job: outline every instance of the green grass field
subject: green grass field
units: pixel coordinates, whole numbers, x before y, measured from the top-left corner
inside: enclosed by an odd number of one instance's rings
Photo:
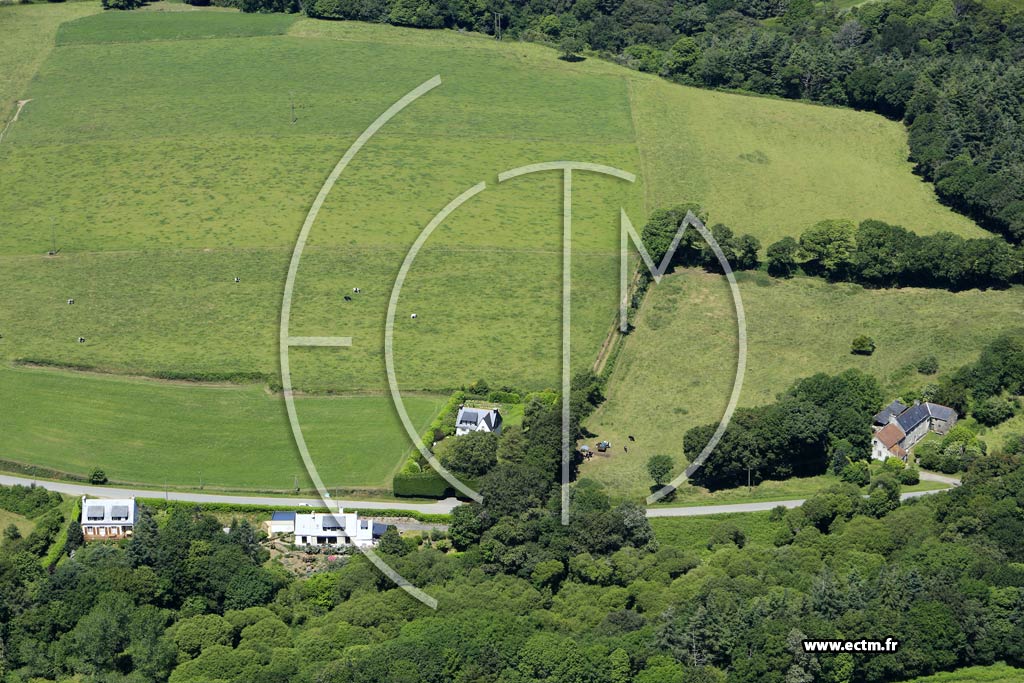
[[[706,546],[709,537],[718,526],[724,523],[734,524],[741,529],[746,536],[748,545],[763,545],[770,546],[782,523],[769,521],[770,512],[755,512],[685,517],[663,518],[652,518],[650,522],[659,544],[671,546],[706,554],[710,552]]]
[[[88,475],[94,467],[102,467],[113,484],[138,483],[162,486],[198,488],[201,480],[205,489],[255,489],[280,492],[291,492],[296,476],[302,490],[312,488],[295,451],[282,400],[256,385],[196,387],[192,385],[24,368],[0,370],[0,431],[4,436],[0,452],[1,459],[35,464],[65,472]],[[304,433],[323,480],[328,487],[388,489],[392,475],[409,449],[409,441],[392,408],[389,396],[298,398],[296,402]],[[414,395],[405,399],[412,421],[423,430],[444,403],[446,397]]]
[[[35,526],[35,522],[21,515],[5,510],[0,509],[0,529],[6,529],[9,525],[14,524],[19,531],[22,537],[26,537],[31,533]]]
[[[829,284],[815,278],[771,279],[762,273],[738,274],[747,321],[748,357],[740,406],[754,406],[770,402],[796,379],[817,372],[837,373],[852,366],[877,376],[888,393],[896,397],[902,388],[919,387],[935,379],[918,374],[912,366],[922,356],[937,355],[941,374],[976,359],[979,349],[1000,332],[1024,325],[1024,287],[1001,291],[955,293],[925,289],[870,290],[851,284]],[[646,458],[655,453],[669,453],[683,466],[682,435],[692,426],[719,421],[726,407],[736,367],[737,351],[735,316],[727,286],[721,277],[694,270],[681,270],[651,288],[634,330],[626,340],[607,390],[608,399],[588,421],[588,429],[616,445],[612,458],[596,456],[582,467],[582,475],[602,481],[611,489],[637,497],[647,493]],[[871,335],[879,347],[871,357],[850,355],[850,340],[863,332]],[[620,449],[628,442],[628,454]]]
[[[100,8],[97,3],[76,3],[69,3],[13,6],[0,4],[0,31],[3,35],[3,40],[0,44],[0,130],[14,113],[16,100],[25,98],[28,85],[53,47],[54,39],[60,25],[64,22],[99,12]]]
[[[684,200],[705,201],[713,217],[768,241],[828,217],[882,217],[926,233],[941,228],[980,235],[969,222],[943,208],[910,172],[900,126],[869,114],[682,88],[598,60],[564,63],[549,48],[525,43],[498,43],[480,36],[196,9],[155,3],[144,12],[97,14],[90,4],[0,8],[0,22],[17,27],[17,39],[0,45],[0,64],[19,64],[15,77],[0,76],[0,95],[34,98],[0,146],[0,288],[19,295],[0,299],[0,361],[33,358],[134,375],[278,375],[277,329],[285,271],[304,215],[326,175],[358,133],[401,95],[438,73],[445,82],[387,125],[349,166],[319,214],[300,267],[291,322],[292,335],[352,335],[349,349],[293,349],[291,359],[294,385],[308,391],[376,396],[324,402],[323,423],[345,421],[344,405],[386,411],[382,339],[387,300],[403,256],[424,225],[450,198],[483,179],[490,186],[439,227],[409,272],[396,317],[396,364],[402,389],[441,392],[479,378],[530,390],[557,386],[560,312],[560,187],[557,173],[496,184],[496,172],[524,164],[559,159],[594,161],[638,172],[637,185],[578,173],[574,179],[573,365],[588,367],[615,318],[619,206],[640,225],[649,209]],[[253,427],[224,406],[201,411],[208,430],[221,420],[223,439],[212,440],[226,486],[271,486],[298,462],[286,424],[277,419]],[[124,480],[154,480],[154,468],[132,463],[123,430],[93,422],[77,457],[62,456],[27,437],[3,445],[23,458],[76,471],[97,463]],[[701,351],[683,378],[658,386],[653,408],[686,409],[658,439],[668,443],[718,400],[706,390],[721,374]],[[51,410],[69,413],[92,400],[85,378],[18,371],[20,390],[58,397]],[[232,478],[235,443],[279,444],[282,458]],[[191,415],[223,390],[191,386],[161,396],[166,414]],[[379,485],[401,458],[397,441],[391,465],[324,476],[338,485]],[[628,343],[605,416],[624,410],[615,388],[636,385],[635,362]],[[647,336],[648,359],[715,329]],[[684,300],[656,298],[643,314],[652,326],[676,319]],[[127,381],[119,405],[141,404],[153,386]],[[762,401],[793,361],[789,360],[745,400]],[[180,452],[169,429],[150,441],[154,453]],[[26,436],[52,425],[24,411],[17,427]],[[376,424],[363,420],[359,438],[373,440]],[[191,479],[196,452],[179,459]],[[341,298],[357,285],[365,292],[350,303]],[[231,389],[255,402],[257,387]],[[61,253],[48,259],[52,229]],[[280,398],[264,399],[281,415]]]
[[[907,683],[1016,683],[1024,678],[1024,670],[1010,666],[1001,662],[987,666],[975,666],[913,679]]]
[[[653,77],[631,79],[631,101],[647,186],[649,207],[663,207],[686,201],[698,201],[708,210],[710,223],[724,223],[739,233],[751,233],[765,246],[785,236],[796,236],[820,220],[835,218],[859,220],[873,218],[899,224],[922,234],[945,230],[968,236],[986,235],[968,219],[939,204],[930,185],[911,173],[905,129],[900,123],[846,109],[696,90],[677,86]]]

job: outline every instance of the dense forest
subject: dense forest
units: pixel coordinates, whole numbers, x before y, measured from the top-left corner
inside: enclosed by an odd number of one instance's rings
[[[31,550],[7,540],[0,556],[0,675],[5,683],[58,680],[187,683],[448,681],[646,683],[739,681],[753,683],[895,681],[938,670],[1002,660],[1024,665],[1024,509],[1024,469],[1016,455],[986,454],[974,460],[961,488],[899,506],[898,487],[880,476],[865,499],[857,487],[843,484],[810,498],[802,508],[771,513],[772,540],[752,542],[730,521],[717,524],[704,549],[657,542],[641,508],[612,504],[599,488],[583,483],[574,492],[572,525],[559,524],[557,485],[525,465],[505,465],[488,474],[485,503],[457,507],[449,539],[390,537],[379,549],[399,572],[440,600],[436,613],[394,586],[358,553],[327,570],[299,580],[267,557],[258,537],[244,521],[224,533],[217,519],[185,506],[173,506],[156,521],[147,511],[130,541],[86,544],[46,571]],[[903,642],[896,653],[804,655],[799,642],[805,638],[890,638]]]
[[[809,0],[534,0],[530,2],[443,0],[190,0],[195,4],[228,4],[249,11],[299,12],[322,19],[351,19],[427,28],[456,28],[559,45],[566,58],[589,51],[640,70],[655,73],[684,84],[736,90],[868,110],[905,122],[909,128],[911,156],[918,172],[934,184],[942,200],[1016,242],[1024,241],[1024,6],[1012,0],[889,0],[863,3],[851,9]],[[141,0],[109,0],[110,6],[133,6]]]
[[[870,460],[871,416],[893,397],[883,395],[875,378],[853,368],[833,377],[822,373],[798,381],[772,404],[737,410],[712,457],[691,478],[694,483],[714,489],[745,485],[750,470],[754,481],[812,475],[832,471],[852,483],[865,484],[866,468],[858,465]],[[939,375],[921,388],[903,392],[903,401],[930,401],[954,408],[962,418],[972,417],[977,424],[992,426],[1007,421],[1019,411],[1017,397],[1024,393],[1024,329],[1001,335],[983,348],[978,361]],[[924,468],[953,473],[969,469],[974,460],[984,455],[988,446],[965,421],[942,439],[920,444],[914,454]],[[700,452],[718,426],[710,423],[689,430],[684,437],[685,452]],[[923,358],[917,371],[924,375],[935,374],[934,359]],[[1024,440],[1016,437],[1012,451],[1020,453]]]

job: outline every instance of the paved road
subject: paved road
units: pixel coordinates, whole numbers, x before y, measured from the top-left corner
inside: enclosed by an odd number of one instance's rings
[[[48,481],[5,475],[0,475],[0,484],[7,485],[19,484],[24,485],[35,484],[64,494],[114,498],[122,498],[134,496],[202,503],[231,503],[256,505],[304,506],[320,506],[324,503],[318,499],[267,497],[176,492],[165,493],[151,490],[138,490]],[[648,508],[647,517],[686,517],[730,513],[767,511],[780,505],[787,508],[800,507],[806,499],[701,506]],[[334,503],[346,508],[393,510],[406,510],[432,514],[447,514],[460,503],[456,498],[449,498],[433,503],[415,503],[364,501],[330,499]],[[922,471],[922,479],[959,485],[959,481],[954,478]],[[903,500],[939,492],[944,489],[939,490],[908,492],[901,495]]]
[[[143,497],[202,503],[231,503],[257,505],[302,506],[322,506],[323,502],[316,498],[283,498],[279,497],[171,492],[137,489],[130,489],[88,485],[27,478],[4,475],[0,475],[0,484],[7,485],[20,484],[27,485],[34,483],[47,489],[66,494],[79,496],[83,495],[112,498]],[[406,510],[434,514],[447,514],[460,503],[454,497],[432,503],[410,503],[331,499],[332,503],[348,508],[397,510]]]
[[[791,500],[706,506],[651,508],[647,509],[647,517],[666,517],[697,516],[728,513],[768,511],[780,505],[787,508],[793,508],[801,506],[806,499]],[[905,500],[931,494],[938,493],[947,489],[909,492],[901,494],[901,499]]]
[[[960,479],[950,476],[928,471],[920,471],[920,479],[923,480],[939,482],[944,483],[952,487],[959,486],[961,483]]]

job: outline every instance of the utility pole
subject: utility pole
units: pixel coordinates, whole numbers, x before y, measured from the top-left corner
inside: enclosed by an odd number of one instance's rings
[[[51,246],[50,255],[56,255],[57,251],[56,242],[56,234],[55,221],[51,220]]]
[[[502,14],[497,12],[493,12],[494,18],[494,31],[495,39],[501,41],[501,22]]]
[[[297,120],[295,114],[294,93],[290,91],[290,97],[291,119],[291,124],[295,124]]]

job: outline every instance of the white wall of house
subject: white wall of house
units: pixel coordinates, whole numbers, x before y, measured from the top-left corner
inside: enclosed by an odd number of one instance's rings
[[[872,442],[872,451],[871,455],[872,459],[883,461],[887,458],[892,456],[891,452],[887,449],[879,439],[873,437]]]

